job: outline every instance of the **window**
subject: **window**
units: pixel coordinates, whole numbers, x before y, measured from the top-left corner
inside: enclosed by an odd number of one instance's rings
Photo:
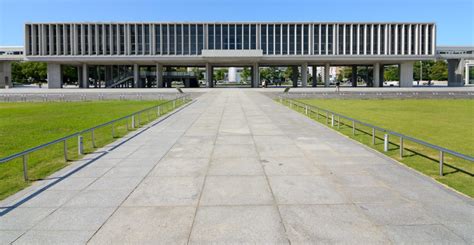
[[[84,25],[83,28],[84,26],[84,41],[85,47],[84,45],[83,53],[81,53],[86,55],[89,54],[89,30],[88,25]]]
[[[319,47],[320,43],[320,25],[314,25],[314,32],[313,36],[314,42],[314,48],[313,46],[314,54],[317,55],[318,55],[320,51]]]
[[[428,33],[428,53],[426,54],[430,55],[433,54],[433,49],[432,51],[433,43],[433,29],[431,25],[427,25]]]
[[[367,39],[366,46],[366,54],[372,54],[371,48],[372,42],[371,37],[372,39],[372,35],[371,33],[372,27],[371,25],[367,25],[367,29],[366,34],[367,32],[367,36],[366,41]]]
[[[98,37],[99,49],[98,54],[104,54],[104,50],[103,41],[102,41],[104,37],[103,34],[103,25],[98,25]]]
[[[295,26],[293,25],[289,25],[290,30],[289,31],[289,52],[287,52],[291,55],[294,55],[295,53]]]
[[[351,25],[346,25],[345,28],[346,32],[345,33],[345,42],[346,40],[345,47],[345,54],[348,55],[350,54],[351,46],[350,47],[351,39]],[[341,41],[340,39],[339,41]]]
[[[197,54],[197,50],[196,49],[197,45],[196,34],[196,25],[192,25],[190,26],[191,28],[191,55],[193,55]]]
[[[215,44],[216,42],[215,47],[217,49],[222,49],[222,34],[221,36],[222,25],[216,25],[215,28]]]
[[[230,25],[229,34],[229,39],[230,37],[229,44],[229,49],[235,49],[235,25]]]
[[[282,25],[282,53],[283,55],[287,55],[288,53],[288,25]]]
[[[190,36],[189,33],[190,29],[188,24],[185,24],[183,27],[183,39],[184,47],[183,54],[185,55],[189,55],[190,53],[190,44],[189,40]]]
[[[396,25],[391,26],[391,30],[390,33],[391,37],[390,39],[391,41],[390,54],[394,55],[395,54],[396,40],[395,35],[396,37],[396,31],[395,29]]]
[[[144,50],[145,48],[145,54],[150,54],[150,26],[147,24],[145,24],[144,27],[145,28],[144,31],[145,45]]]
[[[380,54],[386,54],[385,50],[386,44],[385,32],[386,28],[385,25],[381,25],[380,28]]]
[[[321,25],[321,53],[322,55],[326,55],[327,54],[326,51],[326,31],[327,25]]]
[[[168,43],[169,41],[169,47],[168,54],[173,55],[177,54],[176,53],[175,46],[176,43],[175,42],[176,39],[175,26],[174,24],[172,25],[168,25],[169,31],[168,33],[169,37]]]
[[[176,27],[176,31],[177,45],[176,54],[180,55],[183,54],[182,51],[183,42],[182,41],[182,25],[180,24],[179,23]]]
[[[416,31],[416,27],[415,25],[411,25],[411,54],[415,54],[415,50],[416,44],[415,40],[416,34],[415,35]]]
[[[110,47],[111,49],[110,45],[111,41],[110,30],[110,25],[105,25],[105,35],[106,43],[105,50],[105,54],[111,54],[110,49],[111,51]]]
[[[303,51],[305,55],[308,55],[309,53],[309,25],[304,25],[303,32],[304,30],[303,39]]]
[[[274,54],[274,25],[268,25],[267,33],[268,37],[268,54]]]
[[[397,33],[397,53],[398,55],[402,54],[402,50],[403,34],[403,29],[402,25],[397,25],[398,28]]]
[[[96,25],[92,24],[90,27],[90,38],[91,36],[90,41],[91,41],[90,45],[91,49],[91,54],[95,55],[96,53],[97,55],[96,50]]]
[[[137,51],[136,46],[136,26],[134,25],[130,25],[130,30],[131,46],[131,54],[137,54],[136,51]]]
[[[360,28],[359,33],[359,55],[363,55],[364,53],[364,44],[365,44],[364,40],[365,32],[364,33],[365,26],[363,25],[359,25]]]
[[[222,31],[223,39],[223,49],[229,49],[229,42],[228,31],[229,25],[222,25],[223,30],[222,28],[223,33]]]
[[[357,51],[357,37],[358,29],[358,25],[352,25],[352,54],[358,54]]]
[[[275,25],[275,54],[280,55],[281,53],[281,25]]]
[[[244,25],[244,35],[243,37],[244,49],[249,49],[250,47],[250,30],[249,25],[245,24],[247,25]]]
[[[379,37],[378,32],[379,27],[378,25],[374,25],[373,28],[373,32],[374,36],[373,41],[374,42],[373,49],[373,54],[381,54],[377,51],[379,50],[379,46],[378,37]]]
[[[215,39],[214,30],[215,26],[210,24],[208,26],[208,49],[215,49],[215,44],[214,37]]]
[[[241,26],[240,24],[236,26],[236,49],[242,49],[243,47],[242,43],[243,41],[242,24]]]
[[[338,50],[339,54],[343,54],[344,52],[344,25],[339,25],[338,28],[339,31],[338,36]]]
[[[254,24],[252,25],[251,26],[251,43],[250,47],[251,49],[255,49],[257,48],[257,44],[256,39],[257,32],[256,28],[257,29],[255,24]]]
[[[202,53],[202,49],[204,49],[204,26],[202,25],[198,25],[198,54],[201,54]]]
[[[409,36],[410,34],[409,25],[405,25],[404,28],[404,53],[405,55],[409,54],[410,47],[409,46]]]
[[[266,55],[267,53],[267,27],[266,25],[262,25],[261,28],[261,46],[263,50],[263,54]]]
[[[162,25],[162,54],[167,55],[168,55],[168,44],[169,46],[168,39],[168,25],[164,24],[166,25]]]
[[[116,53],[122,55],[126,54],[125,53],[125,25],[119,25],[121,26],[117,27],[119,31],[118,35],[120,36],[119,47],[116,47],[121,49],[116,52]]]
[[[334,44],[334,31],[335,33],[334,25],[328,25],[328,49],[327,51],[329,55],[333,54]]]
[[[161,42],[160,37],[161,39],[161,25],[159,24],[158,23],[155,27],[155,44],[156,42],[155,50],[155,54],[161,55]]]

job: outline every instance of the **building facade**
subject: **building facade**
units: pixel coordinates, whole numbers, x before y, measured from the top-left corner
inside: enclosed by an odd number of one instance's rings
[[[400,86],[413,86],[413,61],[434,59],[436,54],[436,27],[434,23],[339,23],[291,22],[185,23],[25,23],[25,55],[27,60],[48,62],[48,78],[50,87],[61,87],[61,64],[76,65],[81,76],[81,87],[90,86],[90,66],[103,66],[126,65],[130,67],[131,86],[142,87],[140,80],[140,66],[153,67],[150,71],[155,74],[156,86],[163,87],[163,66],[205,66],[208,86],[213,87],[212,68],[218,66],[250,66],[253,71],[252,87],[259,87],[259,66],[297,66],[301,72],[301,86],[307,86],[308,78],[308,67],[312,67],[313,71],[320,66],[327,70],[333,65],[373,65],[373,86],[381,86],[383,78],[383,66],[398,64],[400,68]],[[118,80],[113,72],[105,77],[113,81]],[[329,72],[324,77],[325,85],[329,86]]]

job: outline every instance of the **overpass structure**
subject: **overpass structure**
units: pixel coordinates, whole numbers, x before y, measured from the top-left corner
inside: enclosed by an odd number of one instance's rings
[[[20,61],[25,59],[24,52],[23,54],[24,48],[20,46],[11,46],[9,47],[0,47],[0,88],[7,88],[12,86],[11,73],[11,63],[16,61]]]
[[[474,46],[468,47],[456,46],[442,46],[437,48],[436,58],[439,59],[447,60],[448,64],[448,86],[453,86],[474,85]]]
[[[128,22],[86,22],[82,23],[25,23],[25,41],[24,60],[48,62],[48,88],[62,88],[62,65],[71,65],[77,68],[80,88],[97,87],[165,87],[170,86],[168,67],[205,67],[205,79],[208,87],[214,87],[213,68],[218,67],[250,67],[252,71],[251,87],[260,87],[259,67],[278,66],[291,66],[300,72],[292,78],[293,86],[316,86],[316,79],[308,79],[308,73],[315,74],[317,67],[324,71],[322,78],[324,86],[330,86],[329,72],[330,66],[366,66],[372,68],[368,86],[377,87],[383,86],[383,77],[384,67],[388,65],[399,65],[399,78],[401,87],[413,87],[413,62],[422,60],[447,59],[450,67],[449,86],[461,86],[469,83],[469,78],[459,74],[469,74],[470,62],[467,60],[472,58],[472,50],[457,51],[446,47],[436,48],[436,25],[432,23],[376,23],[318,22]],[[357,87],[357,69],[353,69],[352,85]],[[187,79],[184,85],[191,86],[196,83]]]

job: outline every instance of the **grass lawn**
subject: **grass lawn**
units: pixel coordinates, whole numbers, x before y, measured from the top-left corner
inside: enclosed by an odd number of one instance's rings
[[[462,99],[441,99],[437,100],[427,99],[408,99],[404,100],[392,99],[355,100],[351,99],[303,99],[299,101],[326,109],[384,128],[417,138],[427,142],[447,148],[470,156],[474,155],[474,100]],[[449,155],[445,154],[445,161],[444,176],[439,176],[439,169],[438,164],[439,152],[423,146],[408,141],[404,141],[404,158],[399,157],[399,138],[392,136],[389,151],[383,153],[453,188],[474,198],[474,163],[468,162]],[[376,144],[372,146],[371,129],[359,126],[354,136],[352,133],[351,122],[341,122],[348,125],[343,124],[338,131],[373,148],[383,152],[383,133],[378,133]],[[319,122],[326,124],[326,119],[321,116]],[[316,115],[310,115],[316,120]]]
[[[51,102],[29,103],[0,103],[0,158],[7,156],[74,133],[130,114],[165,102],[165,101],[93,101],[89,102]],[[67,165],[64,159],[63,143],[59,143],[48,147],[28,155],[28,174],[30,180],[40,179],[45,177]],[[29,183],[23,180],[22,159],[16,159],[0,165],[0,200],[26,187]],[[112,126],[108,126],[95,130],[95,147],[93,147],[90,133],[83,135],[85,152],[90,152],[115,140],[112,136]],[[77,139],[73,138],[67,141],[69,160],[75,160],[80,158],[77,153]],[[131,120],[119,122],[115,126],[115,138],[120,137],[128,133],[127,124],[131,124]],[[156,111],[155,113],[143,114],[140,118],[140,123],[143,124],[149,120],[157,119]],[[171,111],[171,103],[168,103],[163,112]]]

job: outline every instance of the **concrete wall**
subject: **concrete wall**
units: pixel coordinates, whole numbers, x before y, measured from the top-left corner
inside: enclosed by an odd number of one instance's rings
[[[400,76],[400,87],[412,87],[413,85],[413,68],[414,62],[410,61],[411,62],[405,62],[401,63],[399,68]]]

